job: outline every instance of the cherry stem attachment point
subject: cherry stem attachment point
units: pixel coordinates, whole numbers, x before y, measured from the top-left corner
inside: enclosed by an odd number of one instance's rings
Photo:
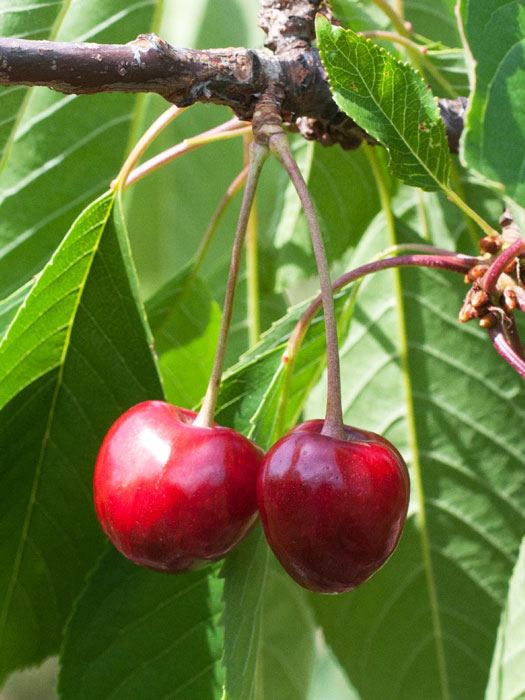
[[[301,202],[310,232],[314,254],[318,272],[324,316],[326,336],[327,370],[327,396],[325,421],[321,433],[328,436],[340,439],[345,439],[341,394],[340,366],[339,357],[337,327],[330,275],[325,249],[314,204],[306,183],[291,151],[287,137],[283,131],[279,131],[269,136],[269,147],[278,156],[295,188]]]
[[[214,362],[207,390],[200,410],[193,424],[204,428],[213,426],[216,404],[220,387],[228,335],[231,322],[236,283],[241,260],[242,250],[246,235],[251,208],[254,200],[255,193],[261,170],[268,153],[268,148],[255,142],[250,145],[250,152],[249,169],[232,250],[230,267],[226,287],[220,330]]]
[[[518,256],[525,251],[525,240],[519,238],[507,248],[500,253],[494,260],[489,267],[483,279],[483,288],[486,293],[490,295],[495,291],[498,280],[500,276],[505,270],[508,265]]]
[[[498,319],[496,324],[491,328],[488,329],[488,335],[495,349],[498,353],[519,375],[525,379],[525,359],[518,353],[509,339],[506,332],[503,319]]]

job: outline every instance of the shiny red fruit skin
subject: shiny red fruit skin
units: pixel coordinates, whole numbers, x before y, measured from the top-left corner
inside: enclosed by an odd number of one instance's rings
[[[298,584],[312,591],[330,594],[348,591],[366,581],[389,557],[399,540],[407,513],[410,486],[407,468],[400,454],[387,440],[374,433],[345,426],[347,441],[321,435],[323,420],[312,420],[298,426],[274,445],[266,455],[258,477],[257,490],[258,506],[268,542],[283,567]]]
[[[196,414],[161,401],[147,401],[131,408],[114,423],[105,437],[96,462],[94,477],[94,498],[97,515],[104,531],[117,549],[135,563],[158,571],[179,572],[195,568],[222,557],[236,545],[251,526],[256,516],[256,479],[264,453],[249,440],[231,429],[219,426],[201,427],[192,425]]]

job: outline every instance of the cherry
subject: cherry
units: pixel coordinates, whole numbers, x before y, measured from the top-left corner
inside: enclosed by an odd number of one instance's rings
[[[369,578],[388,558],[398,542],[406,516],[409,498],[409,475],[403,459],[393,445],[377,434],[344,425],[346,439],[337,439],[320,433],[325,421],[311,420],[300,425],[286,435],[272,447],[266,456],[259,474],[257,488],[257,501],[268,542],[282,565],[294,580],[307,589],[323,593],[340,593],[356,587]]]
[[[230,428],[220,426],[202,427],[192,424],[197,414],[161,401],[146,401],[131,408],[114,423],[105,437],[97,459],[94,477],[94,495],[96,511],[103,529],[116,548],[135,563],[160,571],[179,572],[195,568],[222,557],[234,547],[249,529],[256,516],[256,478],[263,456],[262,451],[250,441]]]

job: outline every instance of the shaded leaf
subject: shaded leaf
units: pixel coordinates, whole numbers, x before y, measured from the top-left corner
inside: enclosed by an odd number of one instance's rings
[[[112,217],[113,195],[108,193],[89,206],[74,224],[66,238],[40,276],[0,344],[0,615],[0,679],[12,669],[35,663],[57,650],[63,624],[87,573],[100,551],[102,534],[95,519],[91,493],[92,470],[100,442],[111,423],[125,410],[142,399],[162,396],[149,345],[150,340],[144,324],[144,315],[135,302],[133,275],[125,235],[118,232],[119,220]]]
[[[221,582],[208,570],[176,575],[153,572],[133,564],[111,547],[91,576],[68,624],[62,651],[59,690],[64,700],[101,699],[142,700],[164,698],[220,700],[222,693],[222,681],[219,661],[222,650],[222,635],[217,623],[221,608],[220,604]]]
[[[162,287],[147,303],[147,314],[155,340],[159,366],[167,399],[174,404],[192,408],[200,401],[206,390],[213,363],[221,318],[221,312],[218,305],[212,298],[204,282],[195,275],[191,264]]]
[[[355,309],[350,336],[343,350],[343,389],[346,422],[383,434],[404,452],[410,464],[412,480],[411,517],[398,550],[379,573],[353,593],[334,599],[311,597],[327,639],[363,699],[477,698],[483,695],[500,613],[525,524],[525,465],[523,437],[523,387],[519,378],[495,355],[482,330],[472,325],[460,326],[455,319],[465,291],[460,276],[428,270],[401,272],[401,298],[396,297],[396,273],[381,273],[362,286]],[[316,416],[325,400],[320,390],[307,402],[306,417]],[[398,234],[405,240],[417,240],[417,236],[398,221]],[[381,238],[376,236],[374,245],[381,246]]]
[[[434,190],[447,185],[450,165],[447,142],[443,123],[439,116],[437,105],[421,76],[408,65],[400,62],[391,54],[384,49],[351,31],[332,26],[319,15],[316,25],[322,60],[327,71],[333,96],[339,107],[369,133],[386,147],[390,156],[390,166],[395,175],[409,184],[428,190]]]

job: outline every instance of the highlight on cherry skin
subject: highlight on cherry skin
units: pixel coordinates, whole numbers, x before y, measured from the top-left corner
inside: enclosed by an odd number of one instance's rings
[[[329,594],[341,593],[359,586],[380,568],[394,550],[401,535],[408,507],[410,484],[406,464],[396,448],[384,438],[374,433],[345,426],[346,441],[320,434],[325,421],[312,420],[299,425],[275,444],[266,455],[258,478],[257,489],[258,506],[268,542],[283,567],[298,584],[312,591]]]
[[[115,547],[136,564],[160,571],[175,573],[198,568],[227,554],[246,534],[256,517],[256,478],[264,454],[255,444],[232,429],[220,426],[202,427],[193,425],[196,413],[161,401],[146,401],[131,408],[116,421],[107,433],[98,455],[94,475],[94,497],[96,512],[103,529]]]

